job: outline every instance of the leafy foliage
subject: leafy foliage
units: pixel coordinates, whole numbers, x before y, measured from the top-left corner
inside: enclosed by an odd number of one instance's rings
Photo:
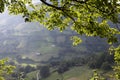
[[[61,31],[65,30],[68,26],[69,27],[74,31],[81,35],[86,34],[84,35],[91,36],[99,36],[102,38],[107,38],[109,43],[117,42],[116,34],[119,34],[119,32],[117,28],[112,28],[108,25],[108,21],[112,21],[114,23],[118,23],[118,17],[120,9],[119,4],[117,4],[117,0],[110,1],[106,0],[79,0],[81,1],[75,0],[52,0],[48,1],[44,0],[40,0],[41,2],[40,4],[36,5],[32,3],[32,0],[8,0],[10,1],[5,0],[1,0],[1,6],[0,11],[3,12],[4,12],[6,6],[8,6],[8,9],[11,14],[22,14],[25,19],[25,21],[36,21],[42,23],[48,30],[52,30],[56,28],[57,28]],[[97,21],[100,17],[101,21]],[[75,43],[74,44],[76,45]]]
[[[119,80],[120,78],[120,46],[116,47],[116,48],[112,46],[110,49],[111,53],[114,53],[114,59],[116,63],[116,66],[114,66],[115,76],[116,80]]]
[[[82,41],[79,37],[75,36],[74,36],[70,39],[74,41],[73,44],[75,46],[82,42]]]
[[[14,66],[7,64],[8,60],[7,59],[4,59],[0,60],[0,80],[5,80],[4,76],[12,73],[13,71],[14,68],[15,70],[15,66]]]
[[[94,70],[94,73],[91,79],[89,80],[106,80],[98,74],[96,70]]]

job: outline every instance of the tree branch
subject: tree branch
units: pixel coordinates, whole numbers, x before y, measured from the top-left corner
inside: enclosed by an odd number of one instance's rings
[[[42,2],[46,5],[56,9],[59,10],[61,10],[63,13],[63,15],[69,17],[75,24],[75,19],[67,13],[66,13],[65,9],[66,11],[65,7],[64,9],[65,3],[63,7],[58,7],[51,4],[50,4],[44,0],[39,0]]]

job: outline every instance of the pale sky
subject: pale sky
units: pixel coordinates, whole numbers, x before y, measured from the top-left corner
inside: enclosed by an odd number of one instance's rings
[[[41,1],[39,0],[32,0],[33,3],[37,3]]]

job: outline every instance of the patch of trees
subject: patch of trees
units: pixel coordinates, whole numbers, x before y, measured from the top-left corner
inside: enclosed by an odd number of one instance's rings
[[[98,54],[96,55],[94,54],[89,57],[88,59],[89,61],[88,62],[88,66],[93,69],[99,68],[97,69],[109,70],[113,68],[111,67],[114,63],[114,55],[110,55],[109,53],[101,53],[99,56]]]
[[[62,62],[64,63],[61,63],[57,70],[58,73],[61,74],[69,70],[70,67],[68,63],[67,65],[67,62]]]
[[[93,69],[100,69],[108,71],[112,69],[111,67],[114,63],[114,56],[107,53],[103,53],[99,54],[93,54],[82,57],[75,57],[69,60],[58,60],[54,61],[56,60],[50,60],[52,61],[43,66],[38,66],[37,69],[33,67],[32,67],[29,65],[25,67],[19,67],[18,71],[20,72],[24,72],[24,75],[21,77],[25,78],[27,73],[29,73],[33,71],[39,70],[39,77],[42,78],[46,78],[50,76],[50,74],[54,73],[55,72],[56,72],[61,75],[65,72],[69,70],[73,67],[83,66],[84,65],[88,64],[89,67]],[[12,77],[19,77],[19,75],[17,72],[16,74],[12,74]]]
[[[82,66],[88,62],[83,58],[81,57],[75,57],[72,59],[68,60],[54,61],[53,61],[49,63],[50,67],[55,68],[57,68],[52,72],[56,72],[56,71],[60,74],[61,74],[67,71],[71,68],[77,66]]]
[[[13,72],[15,73],[11,74],[12,80],[24,80],[25,76],[24,72]]]
[[[68,60],[66,60],[62,59],[64,60],[59,60],[56,58],[52,58],[49,60],[43,63],[46,63],[44,65],[46,66],[39,66],[38,65],[37,70],[40,70],[40,73],[39,71],[41,78],[46,78],[51,74],[55,72],[58,72],[56,73],[61,74],[67,71],[71,68],[77,66],[81,66],[87,63],[85,59],[81,57],[73,57],[75,58]]]
[[[49,66],[40,66],[40,74],[41,78],[47,78],[50,74],[50,70]]]
[[[53,61],[51,62],[50,63],[51,68],[52,67],[56,67],[60,65],[60,61]]]
[[[98,37],[86,37],[85,44],[86,47],[88,51],[93,52],[104,52],[108,50],[109,46],[106,41],[105,39],[102,39]]]
[[[69,67],[80,66],[86,64],[86,60],[83,58],[79,58],[81,57],[77,58],[74,58],[70,60],[55,61],[51,62],[50,61],[50,66],[53,67],[57,67],[65,65]]]
[[[49,75],[55,72],[58,72],[58,74],[62,75],[62,74],[70,69],[70,68],[75,67],[86,65],[90,66],[89,67],[89,68],[96,69],[101,69],[107,71],[111,70],[113,65],[114,65],[114,56],[112,53],[110,56],[110,54],[106,52],[104,53],[89,54],[86,54],[86,56],[79,57],[75,57],[71,59],[67,60],[63,59],[64,60],[59,60],[56,58],[51,58],[50,61],[47,62],[48,65],[49,63],[49,67],[47,66],[41,66],[43,67],[39,68],[41,77],[44,78],[48,77]],[[55,69],[51,71],[50,72],[50,68]]]
[[[16,71],[12,74],[11,75],[13,78],[18,79],[20,77],[25,78],[27,73],[29,73],[33,71],[36,71],[36,68],[29,65],[25,66],[26,67],[21,66],[17,67]]]
[[[94,69],[98,69],[107,70],[107,71],[112,69],[112,67],[114,64],[114,56],[112,53],[110,56],[110,54],[106,52],[106,53],[91,54],[86,56],[87,57],[76,57],[70,60],[65,61],[65,60],[60,61],[56,61],[50,62],[50,66],[56,68],[57,68],[57,72],[61,74],[62,73],[66,72],[67,71],[72,67],[78,66],[82,66],[87,64],[89,67],[90,68]]]

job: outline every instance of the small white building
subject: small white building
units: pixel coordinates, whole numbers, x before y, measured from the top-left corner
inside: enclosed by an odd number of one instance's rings
[[[36,53],[37,56],[43,55],[40,53]]]

